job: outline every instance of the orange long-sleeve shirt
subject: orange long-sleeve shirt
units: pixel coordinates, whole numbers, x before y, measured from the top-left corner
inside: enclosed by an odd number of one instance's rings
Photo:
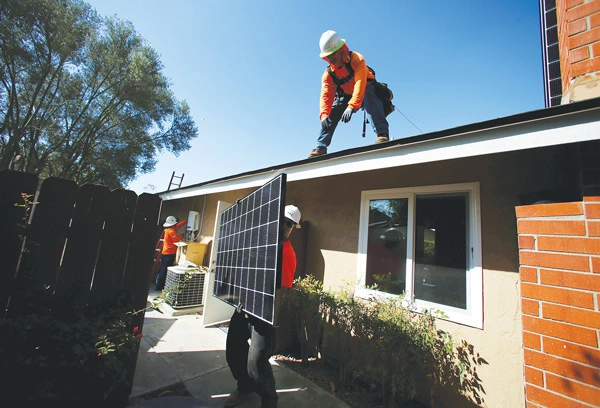
[[[347,105],[356,111],[361,108],[367,83],[367,79],[374,79],[373,75],[367,67],[364,57],[353,50],[350,54],[347,50],[348,54],[344,59],[344,63],[350,61],[350,65],[354,71],[354,78],[340,86],[345,94],[353,95]],[[327,69],[325,69],[322,79],[321,95],[320,100],[320,120],[330,115],[331,110],[336,94],[337,87]],[[330,64],[331,68],[338,79],[342,80],[343,78],[347,77],[349,73],[345,65],[341,68],[337,68]]]
[[[177,248],[175,243],[181,241],[184,235],[177,235],[175,228],[169,227],[164,230],[164,236],[162,252],[160,252],[164,255],[171,255],[176,254]]]

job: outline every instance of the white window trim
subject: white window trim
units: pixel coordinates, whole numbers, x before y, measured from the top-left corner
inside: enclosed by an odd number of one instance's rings
[[[362,191],[361,196],[361,202],[357,270],[357,280],[358,284],[355,291],[355,296],[367,299],[378,299],[396,296],[365,288],[368,236],[369,204],[371,200],[383,199],[408,198],[408,205],[406,286],[408,289],[404,300],[405,306],[420,312],[433,309],[441,311],[446,315],[445,320],[482,329],[483,325],[483,275],[481,249],[481,238],[480,193],[479,183],[466,183],[391,189]],[[413,289],[414,267],[414,237],[415,197],[419,194],[440,194],[454,192],[467,192],[469,197],[468,232],[468,247],[471,251],[471,255],[467,262],[466,279],[467,309],[461,309],[439,304],[414,299]]]

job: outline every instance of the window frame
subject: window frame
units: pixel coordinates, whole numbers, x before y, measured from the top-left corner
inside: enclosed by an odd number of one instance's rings
[[[366,299],[377,299],[394,298],[399,295],[396,295],[365,288],[367,259],[368,232],[370,201],[375,200],[408,198],[407,233],[406,290],[403,305],[419,312],[433,309],[441,311],[445,314],[445,320],[477,328],[483,329],[483,274],[481,250],[481,229],[480,188],[478,182],[375,190],[361,191],[359,234],[357,268],[357,285],[355,291],[355,296]],[[466,279],[466,292],[467,308],[463,309],[417,299],[414,298],[415,250],[415,230],[416,196],[424,194],[433,195],[447,193],[467,193],[468,214],[467,219],[467,245],[471,256],[467,256]]]

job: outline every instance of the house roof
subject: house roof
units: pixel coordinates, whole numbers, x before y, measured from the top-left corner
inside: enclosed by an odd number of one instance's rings
[[[283,172],[287,174],[287,182],[363,171],[484,155],[595,140],[600,139],[600,97],[588,100],[527,112],[387,142],[339,151],[315,158],[305,159],[255,170],[158,193],[163,200],[169,200],[260,186]]]

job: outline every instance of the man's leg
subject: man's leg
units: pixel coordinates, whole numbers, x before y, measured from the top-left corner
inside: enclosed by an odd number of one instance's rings
[[[275,381],[272,369],[269,360],[274,351],[275,341],[275,333],[274,329],[271,325],[259,323],[254,326],[252,332],[250,349],[248,359],[248,370],[250,375],[254,380],[256,386],[256,390],[261,397],[261,408],[273,408],[277,406],[278,397],[276,391]]]
[[[227,335],[226,344],[226,359],[233,376],[237,381],[237,390],[243,393],[249,393],[254,391],[254,386],[253,381],[248,374],[248,368],[247,363],[248,359],[249,347],[248,341],[250,337],[250,328],[248,322],[243,313],[234,312],[231,318]]]
[[[370,82],[366,88],[363,104],[363,108],[364,108],[370,123],[372,124],[373,129],[377,136],[386,135],[384,136],[389,136],[389,126],[383,110],[383,103],[377,96],[375,92],[375,88]]]
[[[328,127],[322,128],[318,139],[316,147],[319,148],[327,148],[330,144],[335,130],[340,120],[343,113],[347,107],[350,98],[345,96],[341,98],[336,97],[329,116],[331,123]]]
[[[161,264],[156,280],[156,290],[160,291],[163,290],[166,282],[167,268],[173,265],[175,258],[175,254],[171,255],[161,255]]]

